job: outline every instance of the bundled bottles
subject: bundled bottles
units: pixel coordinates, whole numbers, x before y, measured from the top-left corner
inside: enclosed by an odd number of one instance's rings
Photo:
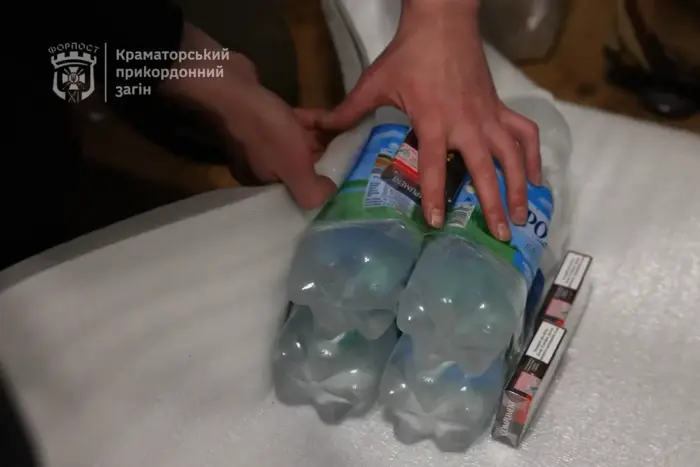
[[[426,226],[421,209],[418,183],[416,150],[400,150],[410,138],[409,127],[397,124],[381,124],[373,129],[353,168],[333,199],[324,207],[301,240],[291,265],[288,280],[288,295],[295,308],[278,341],[274,369],[278,398],[294,403],[314,405],[324,421],[334,422],[362,413],[375,402],[384,366],[397,339],[395,312],[399,297],[420,253]]]
[[[353,169],[335,196],[321,212],[301,241],[291,265],[288,282],[289,299],[294,303],[308,307],[325,335],[332,336],[351,330],[357,330],[370,340],[383,334],[394,320],[394,308],[421,250],[424,226],[420,205],[410,191],[411,179],[405,182],[405,191],[381,178],[387,168],[392,167],[396,153],[410,130],[405,125],[383,124],[374,128]]]
[[[367,412],[378,397],[393,423],[397,437],[406,443],[432,437],[443,450],[465,450],[488,429],[511,365],[528,338],[527,311],[533,309],[547,275],[554,269],[568,241],[569,206],[567,177],[571,142],[568,126],[557,110],[543,98],[523,98],[508,103],[515,110],[539,123],[545,186],[527,185],[529,214],[526,226],[511,225],[512,239],[508,242],[498,241],[489,233],[477,194],[458,154],[447,154],[446,204],[449,208],[445,227],[436,232],[428,228],[423,218],[418,172],[418,140],[407,126],[396,124],[376,125],[356,159],[356,163],[332,200],[325,206],[300,241],[291,265],[287,286],[292,309],[277,342],[274,361],[274,381],[280,401],[314,406],[322,419],[330,423]],[[506,188],[501,169],[496,170],[503,200]]]
[[[501,242],[492,237],[486,225],[479,200],[468,176],[448,215],[445,228],[429,239],[399,300],[396,323],[404,335],[389,361],[381,387],[380,400],[393,420],[397,436],[412,441],[431,437],[445,450],[465,450],[487,427],[491,421],[513,356],[519,353],[525,339],[526,325],[525,312],[528,293],[540,267],[553,228],[559,228],[564,215],[555,216],[555,205],[566,189],[565,179],[570,147],[561,143],[568,141],[568,127],[555,108],[542,99],[528,99],[517,102],[520,113],[535,120],[540,125],[542,150],[548,169],[545,173],[546,186],[527,185],[529,216],[525,226],[511,225],[512,239],[508,242]],[[505,200],[505,182],[499,167],[497,171],[502,196]],[[553,262],[562,253],[548,250]]]

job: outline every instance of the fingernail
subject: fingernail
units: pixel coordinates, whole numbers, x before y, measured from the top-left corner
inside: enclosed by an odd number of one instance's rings
[[[429,221],[432,227],[437,228],[443,227],[442,226],[444,220],[442,211],[439,209],[435,208],[430,211],[430,219]]]
[[[509,238],[510,234],[508,226],[504,223],[499,223],[497,229],[497,233],[499,240],[503,241],[507,241]]]
[[[521,206],[514,209],[513,213],[512,218],[513,223],[520,225],[524,225],[527,220],[528,212],[527,208]]]

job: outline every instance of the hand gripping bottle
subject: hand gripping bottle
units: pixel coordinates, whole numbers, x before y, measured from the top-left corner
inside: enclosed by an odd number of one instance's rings
[[[456,198],[443,229],[429,240],[400,299],[397,314],[397,325],[411,340],[411,364],[421,371],[435,370],[436,362],[453,363],[470,382],[497,367],[508,367],[498,362],[511,361],[512,354],[520,351],[525,327],[524,313],[528,291],[537,273],[553,227],[560,228],[565,216],[555,217],[556,225],[552,222],[556,201],[551,191],[561,194],[567,190],[562,176],[566,171],[570,147],[558,143],[568,139],[568,127],[556,110],[545,100],[529,98],[520,110],[526,117],[531,115],[521,109],[530,110],[532,115],[545,118],[535,118],[540,127],[542,151],[551,170],[545,170],[546,186],[527,185],[529,212],[526,226],[511,225],[512,239],[508,242],[501,242],[492,237],[486,225],[479,201],[469,176]],[[503,201],[506,188],[502,172],[496,168]],[[428,413],[430,408],[426,396],[418,400]],[[493,396],[490,400],[496,400],[501,389],[492,385]],[[381,403],[385,403],[388,393],[381,391]],[[405,381],[409,390],[415,392],[410,381]],[[557,133],[562,131],[566,136],[562,138]],[[387,382],[387,389],[395,386]]]
[[[397,340],[397,329],[393,323],[376,339],[368,340],[357,331],[348,331],[328,340],[316,332],[311,312],[308,308],[294,305],[277,341],[273,356],[273,378],[277,396],[280,401],[292,405],[312,405],[325,423],[337,423],[348,417],[360,416],[367,412],[375,403],[382,374],[387,360]]]
[[[406,125],[382,124],[374,128],[349,175],[336,194],[319,214],[301,240],[292,263],[288,279],[288,297],[293,303],[309,307],[321,332],[328,338],[349,330],[358,330],[368,339],[378,338],[393,323],[399,296],[420,253],[424,235],[428,229],[422,213],[417,160],[417,141],[415,135]],[[446,188],[454,193],[462,180],[464,172],[453,169]],[[456,159],[452,164],[458,167],[461,162]]]
[[[395,311],[398,299],[419,254],[426,228],[423,218],[417,168],[417,137],[404,125],[386,124],[374,128],[354,167],[334,198],[320,213],[302,240],[292,264],[288,282],[289,296],[296,310],[278,340],[274,371],[278,397],[284,402],[314,405],[321,418],[329,422],[338,422],[347,416],[358,415],[367,410],[376,399],[381,375],[387,359],[396,342]],[[451,158],[451,171],[446,188],[453,196],[465,174],[460,160]]]
[[[347,331],[357,329],[370,339],[380,337],[394,320],[394,311],[398,297],[419,254],[423,235],[420,207],[413,198],[386,183],[381,176],[385,168],[391,165],[398,149],[409,131],[408,126],[393,124],[383,124],[374,127],[366,143],[356,158],[356,163],[334,197],[317,216],[299,244],[289,272],[288,285],[288,297],[294,303],[309,307],[321,332],[328,338]]]
[[[540,266],[546,277],[555,273],[568,247],[571,231],[572,215],[575,210],[575,194],[570,177],[570,162],[573,145],[571,133],[568,125],[562,114],[547,100],[537,97],[521,97],[509,100],[506,103],[509,108],[533,121],[538,125],[540,142],[540,153],[542,161],[542,174],[545,185],[551,190],[556,206],[551,220],[547,246],[543,252]]]
[[[560,118],[540,119],[542,154],[548,154],[544,174],[549,177],[544,186],[527,185],[529,215],[525,226],[510,225],[512,236],[510,242],[500,242],[490,234],[475,190],[468,176],[448,215],[445,228],[429,240],[400,299],[397,316],[399,328],[413,338],[415,356],[420,359],[422,354],[438,353],[447,360],[455,361],[467,374],[477,375],[486,371],[514,338],[517,343],[523,328],[526,297],[550,238],[557,235],[554,229],[563,229],[566,216],[559,214],[554,219],[558,224],[552,223],[553,215],[559,207],[552,191],[563,198],[566,187],[562,181],[568,164],[569,148],[559,144],[559,132],[568,136],[568,127],[557,111],[546,100],[533,98],[524,109],[534,109],[533,115],[552,115]],[[497,166],[497,174],[502,199],[506,200],[506,187],[502,171]]]

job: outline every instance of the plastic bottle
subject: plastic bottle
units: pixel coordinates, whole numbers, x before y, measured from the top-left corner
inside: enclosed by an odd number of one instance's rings
[[[554,267],[562,252],[546,250],[551,231],[563,229],[567,214],[553,214],[557,209],[568,210],[565,193],[570,149],[569,127],[561,115],[546,99],[526,98],[515,102],[518,112],[538,122],[546,186],[528,185],[529,214],[526,226],[511,225],[512,237],[510,242],[500,242],[490,235],[474,189],[469,180],[464,184],[448,216],[445,228],[429,240],[400,298],[397,314],[397,325],[411,340],[410,364],[414,373],[429,373],[453,364],[464,381],[475,381],[495,367],[507,368],[512,356],[520,351],[526,330],[525,310],[528,292],[539,269],[543,255],[549,255],[549,264],[542,267],[545,274]],[[404,383],[387,382],[380,396],[383,404],[392,405],[394,413],[413,413],[413,422],[417,427],[424,423],[430,428],[430,418],[391,402],[389,390],[395,390],[397,384],[405,384],[406,390],[415,394],[423,390],[406,373]],[[436,378],[438,390],[418,398],[425,414],[431,413],[436,401],[428,402],[432,397],[449,398],[451,393],[443,378]],[[487,401],[497,400],[500,390],[499,385],[490,385]],[[499,168],[498,173],[501,195],[505,201],[505,182]],[[471,432],[481,428],[480,417],[474,426],[462,426],[462,430]],[[558,238],[557,250],[566,243],[567,234]],[[386,374],[396,374],[390,361]],[[435,437],[441,436],[438,430],[433,433]]]
[[[447,362],[434,354],[425,366],[417,364],[413,356],[413,344],[410,336],[403,333],[390,358],[381,382],[380,401],[385,410],[385,416],[393,425],[396,438],[407,445],[426,439],[433,439],[440,450],[450,452],[463,452],[478,440],[487,430],[491,423],[505,379],[504,359],[496,359],[488,371],[476,377],[467,376],[454,362]]]
[[[442,451],[463,452],[487,433],[500,399],[503,386],[510,371],[517,360],[522,343],[513,342],[513,348],[505,351],[497,358],[485,373],[475,376],[466,374],[456,363],[444,360],[440,355],[430,354],[419,362],[414,358],[412,338],[407,334],[403,334],[390,356],[381,382],[379,399],[388,420],[392,422],[397,439],[408,445],[426,439],[432,439]],[[546,282],[551,280],[538,271],[528,296],[526,311],[526,323],[523,342],[530,341],[542,300]]]
[[[394,311],[401,293],[420,253],[427,227],[422,213],[417,162],[417,139],[407,126],[396,124],[380,124],[373,129],[365,146],[358,155],[356,164],[332,200],[324,207],[300,242],[291,266],[288,281],[288,295],[291,302],[310,307],[323,334],[330,337],[355,328],[369,339],[377,338],[391,325],[395,317]],[[446,188],[454,193],[461,182],[464,173],[458,169],[461,161],[455,160]]]
[[[273,357],[273,378],[278,400],[291,405],[312,405],[325,423],[338,423],[348,417],[360,416],[367,412],[376,401],[382,373],[388,358],[397,340],[397,330],[393,322],[378,339],[368,340],[355,330],[340,334],[332,339],[327,339],[316,332],[311,312],[307,307],[293,306],[286,322],[277,340]]]
[[[524,313],[527,295],[553,230],[562,228],[566,215],[559,214],[552,220],[555,200],[552,193],[563,199],[569,155],[568,148],[560,142],[570,140],[559,135],[569,135],[568,126],[557,110],[544,99],[532,98],[517,101],[520,112],[538,122],[544,163],[545,186],[528,185],[529,216],[525,226],[510,225],[513,239],[507,243],[494,239],[487,228],[474,187],[469,181],[462,188],[447,219],[445,228],[428,242],[400,299],[398,314],[398,327],[413,337],[416,358],[437,352],[447,360],[456,361],[467,374],[477,375],[485,372],[508,345],[512,337],[520,338],[524,324]],[[502,199],[506,199],[504,177],[497,169]],[[551,254],[556,258],[560,252]]]
[[[520,97],[505,101],[506,105],[514,111],[535,122],[539,127],[540,152],[542,163],[542,173],[545,185],[551,190],[556,206],[550,225],[550,230],[547,245],[541,260],[541,267],[546,277],[554,273],[568,247],[571,234],[572,215],[575,211],[575,203],[576,193],[572,184],[570,166],[573,143],[570,129],[563,115],[546,99],[539,97]]]

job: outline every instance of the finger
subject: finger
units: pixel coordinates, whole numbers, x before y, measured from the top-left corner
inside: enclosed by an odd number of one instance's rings
[[[303,108],[294,108],[293,110],[296,118],[303,127],[308,128],[316,128],[318,125],[320,120],[326,113],[325,109]]]
[[[421,201],[425,218],[429,225],[435,228],[440,228],[444,225],[445,213],[445,195],[444,197],[447,147],[444,133],[435,119],[426,119],[428,123],[414,125],[418,142],[418,169],[420,181]]]
[[[527,201],[527,190],[525,169],[522,151],[517,145],[511,134],[506,131],[496,123],[486,131],[485,136],[488,144],[502,168],[505,176],[510,217],[512,222],[519,225],[523,225],[526,223],[528,214]]]
[[[325,151],[330,142],[337,136],[338,132],[324,130],[319,128],[319,122],[321,118],[327,112],[323,109],[316,109],[294,108],[293,110],[296,118],[305,131],[305,138],[313,156],[314,163],[318,161]]]
[[[279,178],[287,187],[292,197],[299,206],[303,209],[313,209],[322,205],[329,197],[333,195],[336,189],[335,185],[328,177],[322,176],[316,173],[313,166],[313,157],[310,153],[287,159],[295,162],[283,168],[280,172]]]
[[[541,157],[540,150],[539,129],[536,123],[507,108],[500,113],[500,121],[516,138],[523,149],[525,154],[525,165],[527,176],[531,183],[541,186]]]
[[[366,115],[377,108],[381,103],[379,81],[370,70],[365,72],[354,88],[336,108],[321,118],[320,123],[321,127],[327,130],[346,130],[352,127]]]
[[[318,162],[324,155],[332,139],[327,133],[319,130],[315,131],[307,134],[309,141],[309,147],[311,151],[312,156],[312,160],[314,164]]]
[[[299,179],[289,178],[282,180],[285,184],[295,202],[304,210],[308,210],[317,208],[323,205],[336,191],[336,187],[332,180],[327,177],[319,175],[312,170],[308,177],[304,177]],[[303,182],[298,181],[303,179]]]
[[[461,153],[468,171],[473,181],[481,207],[490,231],[494,237],[502,241],[510,240],[510,231],[502,201],[494,164],[491,156],[482,138],[477,133],[461,138],[455,138],[456,147]]]

